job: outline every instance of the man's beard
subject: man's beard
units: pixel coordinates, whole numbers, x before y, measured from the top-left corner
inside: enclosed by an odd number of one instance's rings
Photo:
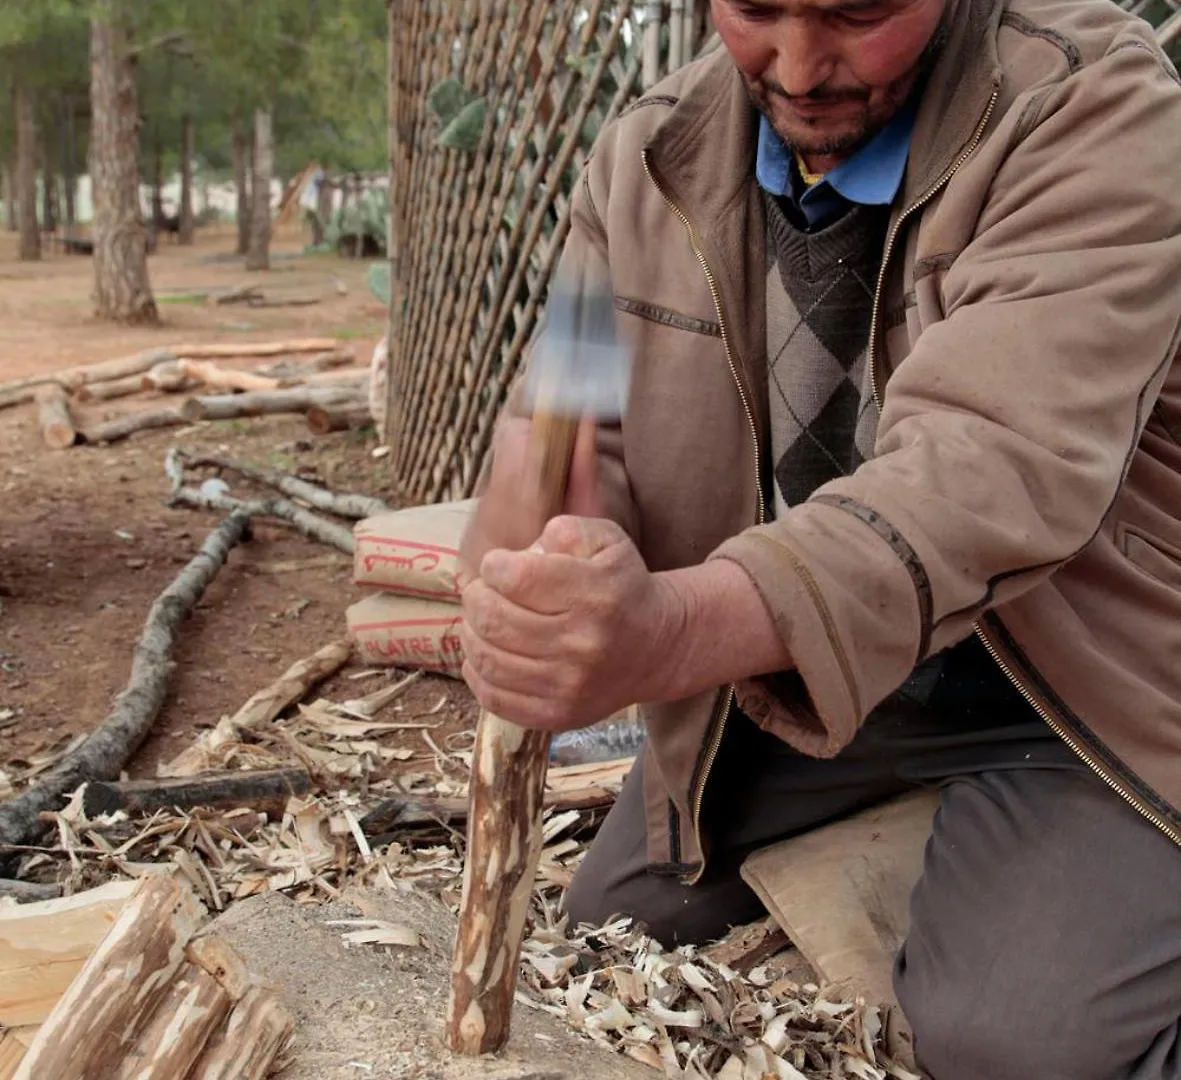
[[[746,79],[747,90],[754,106],[768,121],[783,141],[805,156],[846,155],[858,149],[889,124],[910,98],[918,94],[946,44],[949,36],[948,18],[945,14],[914,67],[888,87],[885,98],[871,104],[871,92],[863,88],[845,88],[822,85],[807,94],[794,99],[814,103],[857,101],[865,103],[861,114],[849,117],[845,130],[828,134],[817,131],[810,138],[807,128],[818,127],[821,121],[798,120],[798,130],[784,131],[776,119],[771,98],[777,96],[793,100],[777,82],[764,78],[757,85]]]

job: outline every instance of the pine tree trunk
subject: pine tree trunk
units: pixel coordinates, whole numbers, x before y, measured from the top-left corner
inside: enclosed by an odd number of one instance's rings
[[[19,256],[22,261],[35,261],[41,259],[41,247],[37,211],[37,147],[35,119],[32,95],[24,85],[18,83],[15,90],[17,141],[17,162],[16,179],[19,227],[20,231]]]
[[[248,169],[248,152],[247,141],[240,121],[235,121],[232,134],[232,151],[236,193],[236,215],[238,240],[236,251],[237,255],[245,255],[249,249],[250,223],[250,199]]]
[[[192,117],[186,114],[182,118],[180,167],[181,183],[178,242],[187,245],[194,244],[193,178],[193,158],[195,151],[195,129]]]
[[[246,270],[269,270],[269,248],[271,232],[271,187],[273,160],[272,118],[269,110],[260,108],[255,110],[253,154],[252,186],[249,247],[246,257]]]
[[[325,233],[332,219],[335,185],[326,175],[320,186],[317,197],[316,224],[314,242],[317,246],[325,242]]]
[[[67,231],[72,230],[76,223],[76,190],[77,180],[74,156],[75,150],[75,105],[72,99],[67,99],[66,110],[66,121],[63,131],[62,167],[65,223]]]
[[[164,170],[163,159],[163,149],[158,135],[153,146],[151,205],[151,229],[159,229],[162,225],[165,217],[163,199]]]
[[[127,34],[122,27],[96,15],[91,19],[91,112],[90,167],[94,196],[94,250],[96,314],[102,318],[131,323],[157,323],[159,317],[148,278],[146,240],[139,204],[138,126],[139,121],[135,55],[127,47]]]
[[[3,195],[5,210],[5,222],[8,232],[16,232],[19,227],[17,221],[17,204],[15,174],[11,160],[4,160],[2,170]]]
[[[43,153],[42,186],[42,228],[44,232],[51,233],[56,231],[59,218],[56,171],[54,167],[54,135],[52,131],[46,131]]]

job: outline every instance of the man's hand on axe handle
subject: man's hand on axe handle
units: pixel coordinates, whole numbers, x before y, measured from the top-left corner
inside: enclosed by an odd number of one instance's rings
[[[509,427],[498,436],[496,462],[466,549],[473,575],[463,595],[464,623],[460,631],[466,655],[465,678],[485,709],[525,726],[554,731],[586,726],[636,702],[675,700],[747,677],[791,667],[790,658],[755,586],[737,565],[720,559],[695,568],[652,574],[631,539],[614,523],[597,517],[592,427],[585,425],[576,448],[564,516],[553,519],[535,541],[541,524],[528,518],[531,500],[521,481],[527,474],[527,423],[516,433]]]

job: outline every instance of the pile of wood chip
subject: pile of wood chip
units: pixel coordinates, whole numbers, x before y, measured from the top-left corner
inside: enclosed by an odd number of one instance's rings
[[[21,878],[57,882],[69,893],[114,879],[165,873],[184,877],[208,907],[216,912],[253,895],[277,890],[305,905],[337,899],[352,884],[399,890],[410,884],[442,898],[454,913],[460,899],[469,739],[435,740],[431,715],[377,719],[399,694],[393,685],[376,693],[340,702],[322,699],[242,738],[242,731],[211,731],[203,737],[202,764],[241,769],[299,765],[312,777],[309,794],[290,796],[275,815],[253,808],[202,809],[129,816],[126,810],[87,818],[85,787],[61,811],[42,815],[54,828],[54,841],[20,848]],[[840,1080],[919,1080],[889,1057],[888,1018],[875,1006],[834,999],[812,983],[799,984],[766,965],[741,972],[692,947],[667,952],[627,919],[599,928],[570,928],[561,912],[563,896],[598,824],[631,764],[627,761],[551,769],[541,860],[522,962],[519,1003],[559,1016],[588,1037],[673,1077],[754,1080],[773,1078]],[[412,727],[421,731],[422,751],[391,747],[387,737]],[[390,946],[380,925],[356,930],[358,947]],[[406,772],[406,758],[422,758],[423,770]]]

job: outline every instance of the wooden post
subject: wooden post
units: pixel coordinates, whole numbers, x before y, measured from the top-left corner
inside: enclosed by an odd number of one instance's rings
[[[452,969],[447,1031],[450,1048],[470,1057],[499,1050],[508,1039],[522,939],[540,851],[550,733],[527,730],[485,711],[479,717],[470,782],[468,831],[462,895]],[[546,520],[561,512],[577,428],[576,418],[539,412],[534,415],[532,429]]]

